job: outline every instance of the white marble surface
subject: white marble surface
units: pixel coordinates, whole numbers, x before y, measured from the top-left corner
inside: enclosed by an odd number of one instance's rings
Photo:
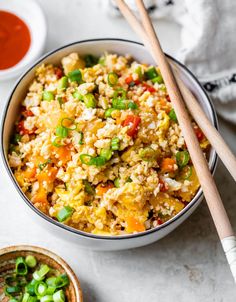
[[[73,268],[79,277],[83,289],[85,302],[147,302],[151,301],[206,302],[233,302],[236,298],[236,289],[225,259],[206,205],[203,203],[191,217],[170,235],[158,242],[149,246],[133,250],[118,252],[95,252],[82,249],[74,244],[70,244],[48,233],[34,222],[34,214],[28,210],[16,192],[3,168],[2,162],[0,162],[0,206],[0,247],[16,244],[33,244],[48,248],[62,256]],[[47,51],[69,42],[82,39],[104,37],[114,37],[138,39],[129,28],[123,19],[112,19],[104,13],[103,4],[104,0],[72,0],[68,1],[58,0],[39,0],[47,16],[49,32],[48,36]],[[236,229],[236,205],[235,200],[236,190],[234,182],[220,162],[216,172],[216,181],[235,229]],[[175,24],[159,21],[158,26],[160,38],[165,50],[174,55],[180,46],[179,29]],[[235,127],[229,125],[223,121],[220,121],[220,128],[226,140],[236,153],[235,134]],[[7,97],[13,85],[13,81],[0,84],[0,108],[1,114]]]

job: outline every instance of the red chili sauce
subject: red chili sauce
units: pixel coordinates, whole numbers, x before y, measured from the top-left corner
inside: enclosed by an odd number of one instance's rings
[[[11,13],[4,11],[0,10],[0,71],[11,67],[17,64],[24,57],[28,50],[30,46],[31,40],[30,32],[28,26],[17,16]]]

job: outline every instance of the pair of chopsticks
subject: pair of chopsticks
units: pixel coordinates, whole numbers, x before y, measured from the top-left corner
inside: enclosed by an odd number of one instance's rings
[[[198,103],[193,95],[181,80],[176,69],[172,69],[162,49],[149,16],[142,0],[136,0],[136,4],[141,18],[142,25],[123,0],[115,0],[121,12],[134,30],[138,34],[150,51],[161,72],[180,126],[187,146],[207,203],[218,233],[235,281],[236,283],[236,238],[215,183],[210,171],[206,160],[200,147],[192,126],[190,118],[185,106],[186,103],[189,111],[208,139],[212,146],[214,148],[233,177],[236,181],[236,160],[233,154],[216,129],[212,125]]]

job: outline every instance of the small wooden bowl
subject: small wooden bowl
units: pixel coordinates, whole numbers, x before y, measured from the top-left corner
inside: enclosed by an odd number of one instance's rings
[[[26,257],[27,255],[31,255],[35,257],[39,263],[41,262],[46,264],[54,269],[58,270],[61,273],[66,273],[70,279],[70,283],[68,287],[67,287],[65,291],[66,297],[68,302],[83,302],[82,292],[79,281],[75,274],[66,262],[61,258],[57,255],[48,250],[38,247],[26,245],[19,245],[17,246],[12,246],[0,249],[0,284],[3,280],[4,276],[9,275],[10,272],[12,272],[15,266],[15,262],[13,260],[20,256]],[[3,290],[0,285],[0,296]]]

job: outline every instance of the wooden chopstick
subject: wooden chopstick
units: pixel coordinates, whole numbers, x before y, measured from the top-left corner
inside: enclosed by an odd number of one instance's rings
[[[175,66],[172,66],[174,74],[180,90],[188,109],[192,116],[199,126],[209,141],[211,145],[215,150],[225,166],[228,170],[236,182],[236,159],[234,155],[220,134],[216,129],[211,123],[205,113],[200,106],[198,102],[190,90],[186,86],[181,79]],[[149,40],[145,31],[142,26],[138,20],[133,14],[127,5],[122,5],[121,3],[122,7],[122,13],[128,17],[127,21],[128,21],[138,36],[140,36],[147,48],[151,50],[149,51],[153,54],[153,50],[150,45]],[[117,5],[124,1],[117,1]]]
[[[171,68],[174,70],[175,78],[180,89],[182,95],[189,111],[192,116],[203,132],[209,141],[211,145],[215,150],[229,172],[236,182],[236,159],[234,155],[220,134],[216,129],[211,123],[205,113],[202,109],[194,96],[190,90],[186,86],[180,78],[177,69]]]
[[[136,0],[136,4],[142,20],[142,21],[145,32],[142,27],[127,5],[125,4],[123,0],[116,0],[118,6],[121,12],[130,24],[136,31],[150,48],[154,59],[160,69],[178,119],[179,124],[183,133],[189,152],[197,174],[211,214],[231,268],[232,273],[236,282],[236,238],[221,199],[213,178],[208,167],[208,164],[202,152],[195,134],[187,111],[184,104],[184,101],[173,73],[159,42],[148,14],[145,8],[142,0]],[[141,30],[137,31],[136,27],[138,23]]]

